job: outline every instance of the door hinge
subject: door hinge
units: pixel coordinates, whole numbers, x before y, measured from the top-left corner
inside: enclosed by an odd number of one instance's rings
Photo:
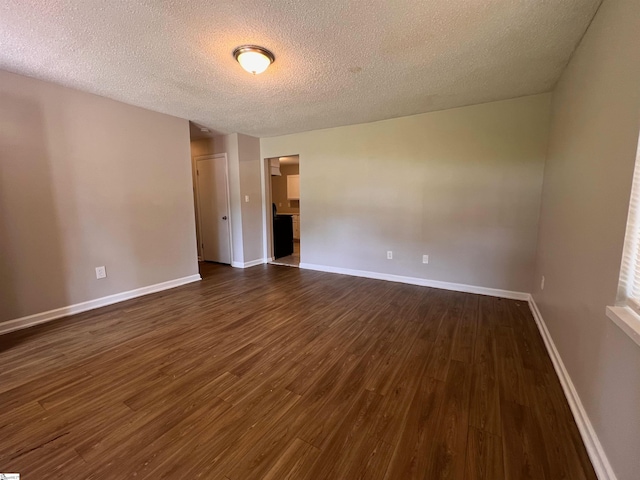
[[[199,170],[197,170],[197,176],[199,176]]]

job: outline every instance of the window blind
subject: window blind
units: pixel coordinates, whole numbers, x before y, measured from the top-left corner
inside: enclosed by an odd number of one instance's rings
[[[638,154],[633,176],[633,181],[628,214],[621,269],[618,296],[618,300],[625,303],[630,307],[640,314],[640,169],[638,163]]]

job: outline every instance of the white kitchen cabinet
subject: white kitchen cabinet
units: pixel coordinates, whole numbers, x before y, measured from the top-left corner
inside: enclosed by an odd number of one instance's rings
[[[288,200],[300,200],[300,190],[299,175],[287,175],[287,196]]]

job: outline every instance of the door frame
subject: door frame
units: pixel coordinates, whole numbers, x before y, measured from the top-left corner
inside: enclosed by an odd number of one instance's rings
[[[195,185],[196,208],[197,212],[196,213],[200,234],[202,237],[202,225],[200,203],[199,195],[198,162],[223,158],[224,162],[226,199],[227,199],[229,228],[230,265],[233,265],[234,258],[233,245],[233,235],[230,192],[229,183],[229,168],[227,154],[225,153],[216,154],[202,155],[194,158],[194,163],[196,180]],[[198,251],[202,251],[202,257],[204,261],[204,253],[202,245],[202,238],[200,238]]]
[[[263,202],[263,253],[266,263],[271,263],[274,259],[273,232],[272,194],[271,188],[270,158],[264,158],[261,167]]]
[[[298,156],[299,160],[299,170],[301,170],[300,153],[275,156],[262,159],[261,167],[262,187],[263,217],[263,254],[267,264],[274,261],[273,223],[272,204],[272,189],[270,169],[270,159],[288,156]],[[302,263],[302,234],[300,236],[300,263]],[[302,196],[302,189],[299,195]]]

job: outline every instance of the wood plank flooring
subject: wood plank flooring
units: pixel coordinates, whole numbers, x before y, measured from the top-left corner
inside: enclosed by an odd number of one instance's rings
[[[231,480],[262,479],[345,479],[579,480],[596,478],[559,383],[526,303],[522,302],[276,266],[258,266],[244,271],[205,263],[203,281],[0,337],[0,472],[20,472],[25,479],[63,478],[67,479],[192,478]]]

